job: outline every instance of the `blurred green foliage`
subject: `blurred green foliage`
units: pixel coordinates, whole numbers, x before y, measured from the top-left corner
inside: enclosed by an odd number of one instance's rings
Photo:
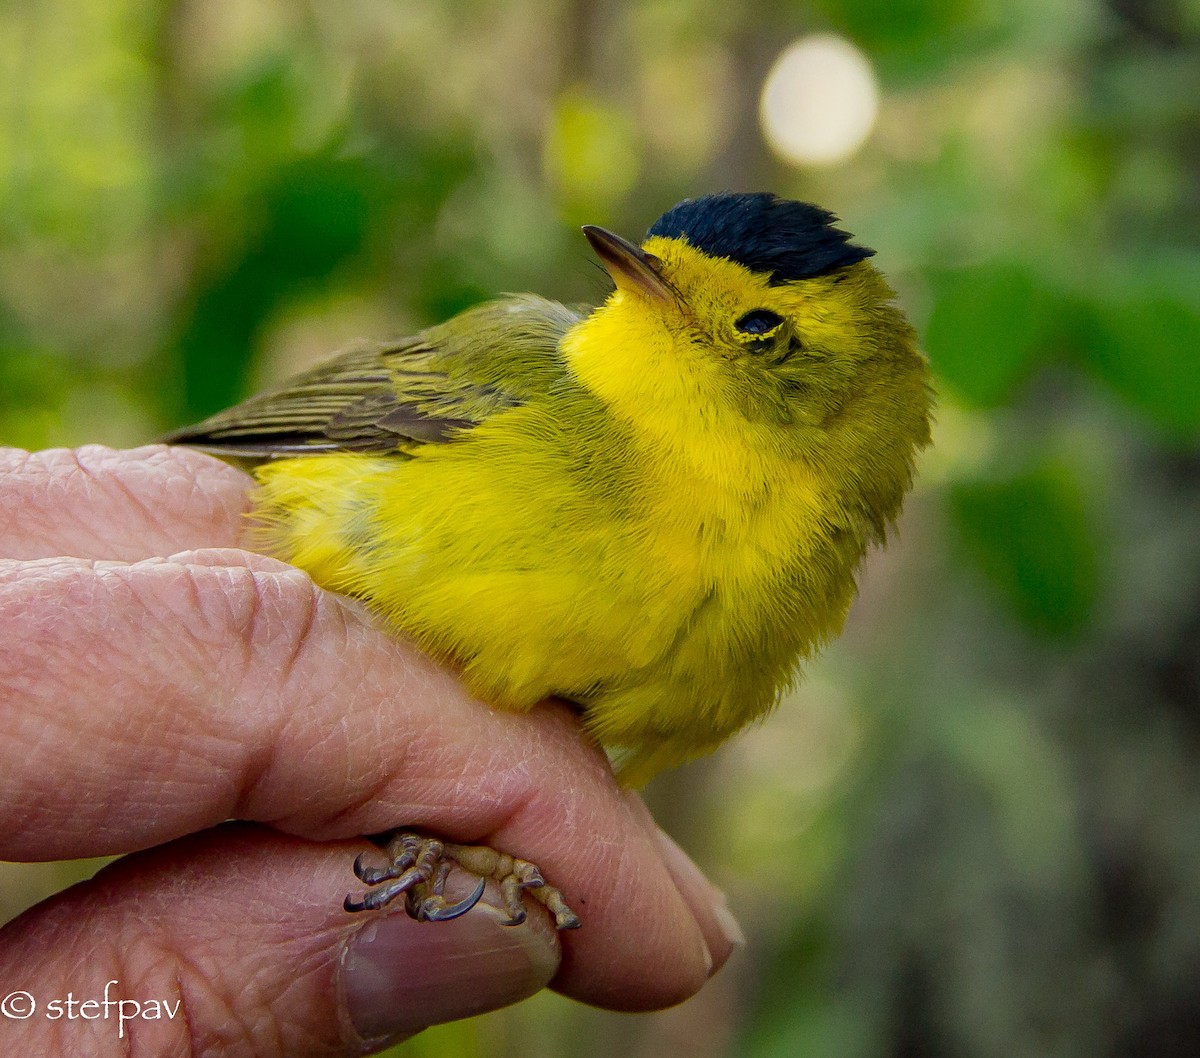
[[[930,1055],[1188,1058],[1200,1052],[1200,230],[1200,2],[1196,0],[816,0],[797,2],[527,0],[515,5],[359,0],[337,5],[275,0],[38,0],[0,5],[0,442],[29,447],[96,442],[130,446],[207,413],[359,336],[409,331],[500,291],[530,289],[567,300],[596,298],[605,288],[573,226],[589,220],[635,235],[677,199],[713,190],[766,188],[829,205],[871,246],[924,337],[941,389],[938,433],[898,541],[869,562],[848,630],[774,719],[711,759],[661,779],[650,792],[659,818],[727,888],[751,940],[734,965],[680,1010],[632,1019],[581,1009],[551,996],[416,1040],[406,1053],[797,1055],[838,1058]],[[861,47],[881,78],[882,106],[874,135],[855,157],[830,169],[794,170],[769,157],[757,124],[757,95],[771,61],[798,35],[838,31]],[[55,886],[42,872],[4,882],[11,912]]]
[[[1089,622],[1096,601],[1097,581],[1095,531],[1079,485],[1068,466],[1040,466],[1008,480],[956,482],[948,492],[949,508],[965,546],[966,554],[1007,597],[1017,615],[1034,630],[1051,637],[1075,634]]]

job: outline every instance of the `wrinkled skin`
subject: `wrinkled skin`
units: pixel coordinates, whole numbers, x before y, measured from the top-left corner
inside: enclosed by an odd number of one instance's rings
[[[660,1008],[692,995],[730,954],[737,931],[717,894],[682,853],[657,831],[638,798],[617,788],[606,763],[566,709],[549,703],[526,715],[502,714],[470,698],[455,678],[379,628],[360,606],[318,588],[297,569],[238,549],[249,481],[241,472],[193,451],[156,447],[125,453],[90,447],[76,453],[0,451],[0,688],[5,736],[0,742],[0,858],[17,862],[132,852],[92,880],[32,909],[0,932],[0,995],[23,989],[44,1003],[54,997],[100,998],[107,980],[119,981],[119,997],[183,1003],[180,1017],[130,1023],[123,1041],[111,1022],[34,1018],[4,1024],[12,1053],[359,1054],[430,1024],[512,1002],[545,984],[584,1002],[625,1010]],[[500,927],[483,907],[456,922],[423,927],[400,914],[349,916],[339,906],[354,856],[369,846],[358,836],[403,824],[428,828],[455,840],[516,849],[541,863],[577,904],[586,927],[559,939],[540,907],[522,927]],[[349,998],[347,969],[396,975],[382,1003],[360,981]],[[406,968],[419,958],[426,991]],[[371,932],[374,963],[359,944]]]

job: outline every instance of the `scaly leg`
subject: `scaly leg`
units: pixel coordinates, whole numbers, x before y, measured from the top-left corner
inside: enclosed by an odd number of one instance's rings
[[[401,830],[391,835],[384,849],[387,861],[384,866],[368,866],[365,853],[356,859],[354,869],[356,876],[367,885],[375,887],[360,899],[346,898],[344,904],[347,911],[375,910],[384,907],[402,894],[406,894],[405,906],[408,914],[418,921],[446,921],[466,913],[482,898],[487,878],[499,883],[508,926],[520,924],[527,918],[522,896],[527,891],[553,914],[558,929],[577,929],[582,923],[568,906],[559,890],[546,884],[536,865],[485,846],[459,845]],[[446,903],[444,888],[453,863],[479,878],[479,884],[467,898],[454,904]]]

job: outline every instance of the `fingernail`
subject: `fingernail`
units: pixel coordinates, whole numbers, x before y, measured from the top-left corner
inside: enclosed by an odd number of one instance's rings
[[[714,903],[714,917],[723,934],[732,946],[738,948],[746,946],[747,939],[741,926],[729,907],[725,894],[721,890],[714,888],[718,898]]]
[[[693,894],[697,904],[702,900],[711,907],[714,921],[730,948],[746,946],[746,938],[740,925],[730,909],[724,893],[709,881],[691,859],[672,838],[660,829],[656,829],[656,836],[664,859],[677,883]],[[729,954],[728,950],[719,953],[719,964],[723,965]]]
[[[361,1041],[377,1047],[384,1042],[398,1042],[430,1026],[497,1009],[535,994],[551,980],[558,968],[561,954],[552,927],[533,914],[522,926],[503,926],[504,913],[483,903],[457,921],[419,924],[403,914],[380,915],[349,938],[341,958],[338,979],[341,1008],[349,1026]]]

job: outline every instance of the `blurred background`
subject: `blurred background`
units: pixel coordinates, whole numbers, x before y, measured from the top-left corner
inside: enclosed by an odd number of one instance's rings
[[[868,1058],[1069,1056],[1195,1058],[1200,1040],[1200,0],[649,0],[520,0],[505,5],[427,0],[10,0],[0,3],[0,443],[31,448],[92,442],[131,446],[212,411],[358,337],[402,334],[504,290],[591,300],[606,290],[577,227],[591,221],[635,237],[676,200],[715,190],[770,190],[830,206],[871,247],[924,338],[941,390],[937,432],[895,542],[868,562],[847,632],[773,718],[712,758],[658,779],[648,793],[660,820],[728,892],[750,944],[695,1000],[664,1014],[620,1017],[545,995],[511,1010],[424,1034],[401,1053]],[[87,868],[45,864],[0,873],[0,911],[10,916]]]

